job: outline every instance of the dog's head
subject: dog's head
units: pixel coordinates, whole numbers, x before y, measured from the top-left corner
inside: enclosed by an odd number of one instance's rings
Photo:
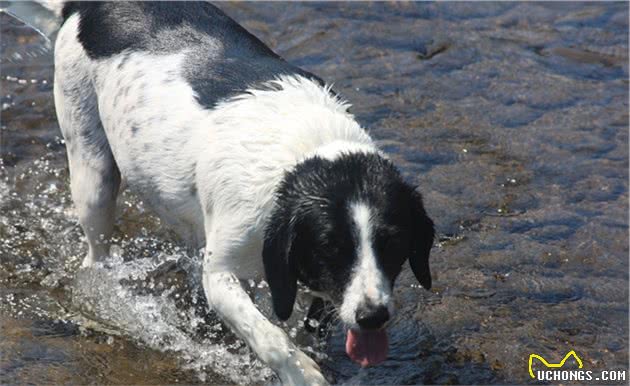
[[[316,157],[301,163],[285,177],[277,193],[277,201],[266,230],[263,257],[267,280],[270,286],[275,314],[284,321],[291,315],[299,281],[334,304],[342,321],[348,328],[346,349],[351,358],[365,366],[383,361],[387,353],[387,338],[383,328],[393,313],[392,290],[396,278],[407,260],[420,284],[428,290],[431,286],[429,255],[434,237],[433,223],[424,210],[421,195],[402,179],[396,168],[387,160],[376,154],[345,154],[331,161]]]

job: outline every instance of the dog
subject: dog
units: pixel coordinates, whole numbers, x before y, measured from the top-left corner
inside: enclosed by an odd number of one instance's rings
[[[55,43],[54,93],[57,116],[67,149],[73,201],[88,244],[88,252],[82,264],[85,268],[108,256],[117,196],[122,180],[190,245],[203,250],[203,289],[212,310],[278,375],[283,384],[327,384],[317,364],[294,345],[285,333],[260,312],[240,284],[243,279],[267,279],[275,316],[284,321],[292,314],[299,281],[321,300],[331,303],[347,329],[346,350],[349,357],[363,366],[372,366],[386,359],[388,347],[386,324],[393,314],[392,288],[406,261],[424,289],[431,288],[429,257],[434,238],[434,225],[424,209],[421,194],[403,179],[398,170],[351,115],[348,104],[318,77],[288,63],[219,9],[208,3],[180,2],[73,2],[63,5],[63,21]]]

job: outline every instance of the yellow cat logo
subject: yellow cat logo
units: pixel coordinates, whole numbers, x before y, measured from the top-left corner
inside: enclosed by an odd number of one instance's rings
[[[582,361],[575,352],[576,351],[572,350],[566,354],[560,363],[550,363],[541,356],[536,354],[530,354],[529,359],[529,373],[532,378],[536,378],[532,369],[533,359],[535,358],[542,362],[546,367],[551,368],[561,368],[565,363],[570,356],[573,356],[576,360],[580,369],[583,367]]]

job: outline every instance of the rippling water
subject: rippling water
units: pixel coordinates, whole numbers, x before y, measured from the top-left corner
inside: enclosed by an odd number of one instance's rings
[[[353,112],[426,197],[427,209],[437,226],[440,240],[432,254],[435,286],[430,294],[414,285],[413,276],[404,271],[396,289],[399,311],[392,325],[390,358],[382,366],[361,370],[344,355],[342,331],[334,330],[323,343],[313,338],[294,320],[283,328],[317,358],[330,380],[351,384],[477,383],[530,383],[526,362],[531,352],[558,362],[567,351],[576,350],[588,370],[628,369],[628,3],[441,3],[220,3],[220,7],[290,61],[320,75],[353,103]],[[56,122],[52,94],[52,56],[44,38],[23,23],[1,12],[0,234],[0,383],[63,383],[80,384],[265,383],[274,377],[222,323],[206,312],[198,281],[199,263],[137,198],[124,191],[119,200],[116,247],[111,260],[90,270],[77,270],[86,249],[71,203],[64,145]],[[30,19],[50,27],[53,17],[34,7]],[[262,283],[246,283],[266,307]]]

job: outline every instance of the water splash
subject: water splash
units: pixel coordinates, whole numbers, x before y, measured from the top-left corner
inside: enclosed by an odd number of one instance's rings
[[[193,294],[186,294],[185,290],[189,283],[185,283],[173,275],[199,270],[199,265],[184,255],[160,255],[150,258],[140,258],[125,262],[122,257],[117,256],[88,269],[82,269],[77,272],[70,287],[72,294],[72,305],[91,321],[136,339],[143,344],[153,349],[177,353],[185,368],[195,370],[201,381],[205,381],[205,371],[210,370],[236,383],[258,383],[270,380],[273,375],[272,371],[254,357],[246,345],[224,329],[217,319],[205,315],[203,302],[198,298],[193,286]],[[189,295],[189,301],[179,301]],[[93,328],[99,328],[93,324],[89,324]],[[197,277],[194,273],[189,277]]]

